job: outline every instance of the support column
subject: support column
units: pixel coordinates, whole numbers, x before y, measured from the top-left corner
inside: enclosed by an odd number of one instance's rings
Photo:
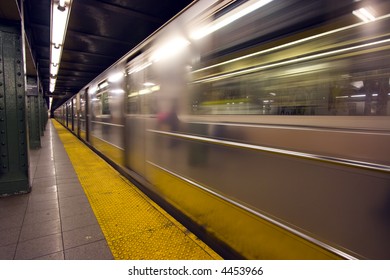
[[[20,31],[20,25],[14,27],[0,25],[0,195],[4,195],[29,192],[30,188],[28,173],[27,138],[26,129],[25,102],[25,95],[24,76],[22,52],[22,45]]]
[[[41,88],[38,83],[38,90],[40,106],[40,120],[41,120],[40,124],[41,132],[41,136],[43,136],[47,124],[48,118],[48,110],[46,102],[43,96],[43,93]]]

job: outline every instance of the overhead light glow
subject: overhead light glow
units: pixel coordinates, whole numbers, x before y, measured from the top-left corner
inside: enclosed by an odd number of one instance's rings
[[[138,92],[133,92],[128,95],[129,98],[134,97],[139,95]]]
[[[50,86],[49,90],[50,92],[54,92],[56,82],[56,78],[50,77]]]
[[[152,66],[152,62],[149,62],[142,64],[135,67],[128,71],[129,76],[130,74],[138,72],[150,66],[151,64]]]
[[[390,38],[382,40],[371,42],[355,46],[340,49],[332,50],[327,52],[295,58],[289,60],[277,62],[272,64],[264,65],[248,68],[226,73],[224,74],[220,74],[213,76],[196,80],[192,82],[193,84],[221,80],[232,77],[240,75],[245,74],[256,72],[262,70],[285,65],[290,65],[294,63],[305,61],[318,58],[325,57],[331,55],[343,53],[364,48],[390,43]]]
[[[152,92],[151,89],[144,89],[139,91],[139,95],[141,95],[148,94]]]
[[[51,110],[53,99],[53,97],[49,97],[49,112]]]
[[[374,20],[376,19],[374,15],[370,12],[371,8],[361,8],[357,10],[354,10],[352,13],[360,19],[365,22],[375,21]]]
[[[91,87],[90,89],[89,87],[88,93],[92,94],[96,93],[97,89],[97,87]]]
[[[161,90],[160,89],[160,86],[158,85],[156,85],[152,87],[151,90],[152,92],[157,91]]]
[[[142,85],[147,86],[154,86],[155,84],[151,82],[146,82]]]
[[[365,97],[367,96],[364,94],[360,94],[358,95],[351,95],[352,98],[356,98]]]
[[[141,90],[137,92],[133,92],[128,95],[129,98],[134,97],[139,95],[143,95],[152,93],[160,90],[160,85],[154,85],[154,86],[144,89]]]
[[[361,89],[364,85],[363,81],[354,81],[356,82],[352,82],[351,85],[358,89]]]
[[[122,94],[126,92],[122,89],[114,89],[109,91],[112,93],[115,94]]]
[[[212,22],[202,28],[196,30],[189,36],[193,39],[200,39],[224,27],[240,18],[245,16],[250,13],[264,6],[273,0],[250,0],[224,15]]]
[[[151,58],[152,61],[156,62],[167,58],[172,56],[176,54],[182,50],[191,43],[183,37],[177,37],[164,44],[156,50],[153,54]]]
[[[121,72],[117,72],[119,73],[112,74],[112,75],[108,77],[108,82],[113,83],[120,81],[124,76],[125,75]]]

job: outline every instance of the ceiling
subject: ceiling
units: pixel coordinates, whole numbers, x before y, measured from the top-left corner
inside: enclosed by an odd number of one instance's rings
[[[36,76],[38,72],[46,96],[53,96],[53,110],[80,90],[84,86],[161,26],[185,7],[193,1],[190,0],[73,0],[67,32],[55,89],[53,93],[49,93],[50,39],[50,0],[24,0],[25,28],[27,40],[30,46],[31,52],[27,60],[27,74]],[[18,9],[22,0],[0,0],[0,20],[20,20]]]
[[[24,9],[24,19],[27,42],[30,47],[27,53],[27,75],[40,77],[42,87],[46,97],[53,96],[52,110],[57,108],[102,72],[146,38],[194,0],[73,0],[67,32],[55,89],[53,93],[49,93],[50,39],[50,12],[51,0],[0,0],[0,23],[6,21],[13,21],[20,22],[20,10]],[[380,14],[390,13],[388,0],[350,0],[346,1],[332,0],[324,0],[325,6],[319,12],[318,21],[337,17],[353,10],[350,6],[357,6],[365,4],[375,5],[381,3],[385,9]],[[279,31],[272,36],[283,36],[283,32],[292,32],[284,29]],[[304,6],[308,1],[293,1]],[[305,22],[305,24],[316,24],[316,22]],[[323,3],[319,0],[311,2]]]

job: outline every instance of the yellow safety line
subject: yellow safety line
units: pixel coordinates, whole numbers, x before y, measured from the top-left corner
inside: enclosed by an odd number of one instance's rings
[[[221,259],[221,257],[146,196],[137,188],[62,126],[58,121],[52,121],[66,150],[102,230],[113,255],[115,259],[135,259],[139,260],[146,259],[190,259],[194,260],[213,259]]]

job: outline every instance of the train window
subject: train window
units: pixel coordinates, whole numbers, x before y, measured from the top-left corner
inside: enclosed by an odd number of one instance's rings
[[[101,96],[102,108],[102,113],[103,115],[107,115],[110,114],[109,99],[109,95],[107,91],[103,92],[102,92]]]
[[[140,104],[139,106],[140,100],[139,94],[140,88],[140,84],[142,83],[141,78],[142,78],[139,72],[129,72],[129,74],[127,77],[127,90],[128,94],[127,99],[127,113],[130,114],[139,114],[140,112]]]
[[[212,81],[206,81],[193,84],[191,89],[192,95],[190,106],[193,114],[250,114],[273,115],[390,115],[390,86],[390,69],[384,69],[355,72],[356,63],[347,59],[336,61],[301,65],[297,64],[292,67],[281,68],[230,78]],[[340,69],[339,65],[344,65],[344,69]]]
[[[129,75],[128,74],[127,83],[128,94],[127,101],[127,114],[156,114],[156,95],[160,90],[160,83],[158,77],[160,76],[156,72],[156,66],[144,61],[140,59],[136,62],[132,62],[127,70]]]
[[[290,1],[272,1],[254,12],[248,14],[212,33],[200,44],[202,51],[201,62],[217,60],[226,55],[230,55],[238,51],[244,51],[251,48],[255,45],[259,45],[290,34],[295,34],[305,26],[314,26],[320,24],[324,19],[322,15],[326,9],[329,13],[328,18],[338,15],[338,10],[344,8],[348,4],[341,1],[325,7],[323,1],[312,1],[308,3],[296,0]],[[232,1],[233,4],[229,5],[225,10],[230,10],[236,5],[241,5],[243,1]],[[213,15],[214,20],[218,19],[220,12]]]
[[[99,90],[92,98],[91,97],[93,115],[96,116],[105,115],[109,115],[110,113],[109,94],[107,90],[107,88]]]
[[[85,93],[80,93],[80,117],[83,121],[84,120],[86,116],[86,111],[85,113],[86,109],[86,104]]]
[[[257,25],[250,25],[247,18],[238,21],[233,25],[217,31],[204,39],[205,48],[198,48],[200,64],[195,63],[190,76],[190,96],[188,106],[192,114],[242,114],[275,115],[349,115],[353,116],[390,115],[390,68],[387,63],[390,58],[390,51],[387,35],[387,27],[390,23],[390,18],[384,17],[370,25],[354,24],[333,29],[332,23],[322,25],[326,33],[316,27],[289,36],[259,44],[253,41],[252,35],[247,35],[245,27],[257,29]],[[244,50],[240,50],[243,42],[248,42]],[[236,49],[227,55],[226,49]]]

